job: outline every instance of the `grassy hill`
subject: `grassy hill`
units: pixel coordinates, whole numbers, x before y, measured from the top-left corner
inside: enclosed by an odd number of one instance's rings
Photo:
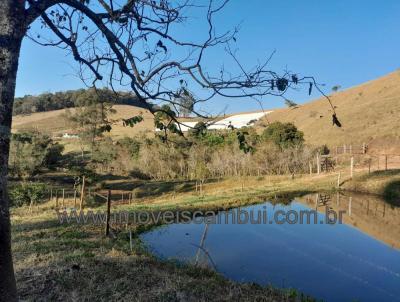
[[[399,70],[375,80],[332,94],[332,100],[343,127],[332,126],[332,111],[326,99],[321,98],[293,109],[278,109],[270,114],[258,123],[258,127],[262,129],[271,121],[292,122],[305,133],[305,137],[308,142],[315,145],[327,144],[329,146],[333,146],[347,144],[368,143],[371,148],[393,151],[400,150],[400,120],[399,116],[400,108],[400,72]]]
[[[308,143],[315,145],[326,144],[331,147],[346,144],[357,144],[368,143],[370,150],[381,150],[398,154],[400,149],[400,121],[399,117],[400,107],[400,71],[396,71],[381,78],[335,93],[331,97],[339,118],[343,125],[342,129],[332,125],[332,112],[328,102],[323,97],[293,109],[292,108],[278,109],[268,115],[256,124],[260,132],[272,121],[292,122],[305,133],[305,137]],[[134,136],[140,133],[153,133],[154,129],[153,116],[145,109],[127,105],[114,105],[116,112],[111,117],[115,122],[110,135],[117,138],[128,136]],[[14,116],[13,123],[13,131],[20,131],[34,128],[54,136],[73,131],[62,116],[65,109],[53,111]],[[139,114],[143,115],[144,121],[132,128],[122,126],[122,120]],[[195,119],[181,119],[186,121]]]
[[[112,130],[109,135],[118,138],[126,136],[131,137],[140,134],[149,134],[154,133],[154,117],[150,112],[142,108],[129,105],[114,105],[113,108],[116,112],[110,115],[110,119],[114,121],[113,123]],[[60,109],[51,111],[34,113],[14,116],[12,126],[13,132],[20,132],[35,129],[53,136],[61,136],[65,133],[74,133],[74,131],[63,116],[65,113],[66,109]],[[133,127],[124,127],[121,120],[132,117],[137,115],[143,115],[144,120]],[[202,118],[194,117],[183,117],[178,119],[183,122],[197,122],[203,119]],[[218,117],[211,117],[215,122],[233,115],[234,114],[228,114]],[[71,108],[67,110],[73,112],[75,108]],[[255,113],[253,112],[245,112],[248,113]],[[241,115],[242,113],[237,114]]]
[[[13,117],[12,130],[14,132],[19,132],[34,129],[36,129],[53,137],[60,137],[59,140],[65,147],[65,151],[67,152],[80,150],[79,143],[76,139],[67,139],[61,138],[62,135],[66,133],[76,133],[74,131],[63,116],[65,109],[35,113],[24,115],[18,115]],[[106,134],[112,136],[113,138],[132,137],[142,133],[147,135],[153,133],[154,129],[154,122],[153,115],[148,111],[142,108],[129,105],[114,105],[113,108],[117,111],[109,117],[114,121],[111,132]],[[133,127],[124,127],[121,120],[141,114],[145,120]],[[73,108],[70,109],[73,113]]]
[[[110,119],[114,120],[113,128],[110,134],[115,137],[119,137],[135,135],[139,133],[153,131],[154,127],[153,117],[151,113],[144,109],[128,105],[114,105],[113,107],[116,111],[116,113],[111,115]],[[53,136],[61,135],[68,132],[73,132],[73,130],[64,118],[65,109],[57,110],[45,112],[34,113],[27,115],[18,115],[13,118],[13,125],[12,123],[13,132],[22,131],[32,129],[37,129],[42,132],[49,134]],[[140,114],[144,117],[144,121],[138,124],[134,128],[122,126],[122,120]],[[73,112],[74,109],[69,109]]]

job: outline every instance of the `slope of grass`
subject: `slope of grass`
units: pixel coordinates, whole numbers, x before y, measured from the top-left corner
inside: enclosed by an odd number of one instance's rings
[[[400,71],[396,71],[383,77],[343,91],[332,94],[332,100],[343,128],[332,126],[332,111],[327,100],[322,98],[302,105],[297,108],[278,109],[258,123],[259,130],[263,129],[269,121],[293,122],[298,128],[304,132],[306,141],[314,145],[326,144],[332,146],[347,144],[355,144],[370,143],[371,148],[384,148],[391,151],[400,149],[400,121],[399,117],[400,107]]]
[[[151,113],[144,109],[128,105],[114,105],[113,108],[117,112],[111,115],[110,114],[110,119],[114,121],[113,128],[110,134],[115,137],[119,137],[135,135],[142,132],[153,131],[154,127],[153,117]],[[35,113],[28,115],[18,115],[13,118],[13,123],[12,125],[13,131],[22,131],[32,129],[36,129],[42,132],[52,135],[62,135],[62,134],[74,131],[68,123],[63,117],[65,109]],[[137,115],[143,115],[144,120],[133,128],[129,127],[123,127],[122,120]],[[73,113],[73,107],[71,110]]]
[[[374,194],[382,196],[385,200],[391,203],[400,204],[400,170],[390,170],[386,171],[376,171],[369,174],[365,172],[358,175],[352,180],[344,183],[343,188],[347,190],[365,193]]]

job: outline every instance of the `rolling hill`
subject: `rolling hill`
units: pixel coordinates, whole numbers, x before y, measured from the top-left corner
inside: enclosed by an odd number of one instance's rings
[[[369,145],[369,150],[381,150],[398,154],[400,149],[400,69],[375,80],[332,94],[331,98],[343,127],[339,128],[332,125],[332,111],[326,99],[321,98],[302,105],[296,108],[277,109],[269,113],[254,125],[260,133],[272,121],[291,122],[304,132],[306,141],[310,144],[321,145],[325,144],[331,147],[346,144],[361,144],[365,142]],[[150,134],[154,132],[153,116],[145,109],[128,105],[113,105],[116,112],[110,117],[115,121],[110,135],[117,138],[145,133]],[[18,115],[13,117],[13,132],[31,129],[36,129],[54,136],[61,136],[65,133],[74,132],[62,116],[64,109],[45,112],[35,113],[27,115]],[[144,121],[131,128],[122,126],[122,120],[139,114],[144,117]],[[198,119],[184,118],[185,122],[197,121]]]
[[[383,149],[387,152],[397,151],[399,154],[400,146],[400,69],[387,75],[372,81],[335,93],[331,95],[333,104],[336,108],[337,115],[343,126],[339,128],[332,125],[332,111],[326,99],[321,98],[302,105],[296,108],[277,109],[262,119],[256,125],[260,131],[270,122],[277,121],[294,123],[298,128],[304,132],[306,141],[311,144],[316,145],[326,144],[331,147],[346,144],[357,144],[368,143],[370,149]]]
[[[154,127],[153,117],[151,113],[142,108],[136,107],[129,105],[114,105],[113,108],[117,111],[109,117],[115,121],[110,135],[117,137],[129,136],[139,134],[137,133],[152,131]],[[65,109],[35,113],[27,115],[20,115],[14,116],[12,126],[13,132],[35,129],[53,136],[60,136],[65,133],[74,132],[63,116]],[[144,121],[131,128],[122,126],[122,120],[139,114],[144,117]],[[74,109],[69,109],[73,112]]]

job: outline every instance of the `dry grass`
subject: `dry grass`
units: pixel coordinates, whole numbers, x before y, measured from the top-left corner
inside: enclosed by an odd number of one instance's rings
[[[270,122],[277,121],[292,122],[305,133],[306,142],[316,145],[326,144],[332,146],[347,144],[354,144],[366,142],[373,148],[383,148],[400,153],[400,134],[398,130],[400,126],[400,120],[397,115],[400,110],[400,71],[396,71],[379,79],[333,94],[332,100],[343,127],[339,128],[332,126],[332,112],[328,102],[322,98],[300,106],[295,109],[280,109],[273,112],[265,118]],[[265,119],[258,123],[259,131],[268,123]]]
[[[55,203],[51,201],[34,208],[33,213],[29,213],[27,208],[17,208],[12,210],[13,247],[17,280],[21,299],[25,301],[87,301],[91,300],[156,301],[300,301],[300,295],[294,291],[281,291],[273,288],[232,282],[209,270],[157,259],[147,252],[137,236],[141,232],[149,227],[129,226],[135,233],[135,246],[130,251],[127,230],[123,228],[115,232],[117,238],[111,239],[103,236],[104,227],[93,225],[59,224],[54,211]],[[204,186],[204,194],[200,195],[193,191],[193,183],[175,182],[164,184],[160,190],[154,193],[154,185],[160,186],[160,182],[142,184],[141,188],[143,195],[139,198],[135,198],[131,205],[114,203],[112,211],[135,210],[163,211],[168,209],[191,210],[217,210],[246,205],[275,198],[282,198],[289,200],[296,196],[323,190],[332,190],[336,183],[336,173],[316,175],[298,175],[293,179],[288,176],[245,177],[206,182]],[[346,188],[358,184],[368,184],[369,190],[376,190],[372,183],[379,183],[381,188],[387,188],[393,183],[400,182],[399,171],[392,171],[369,174],[359,169],[353,181],[348,181],[348,174],[342,173]],[[384,233],[388,242],[393,239],[389,232],[382,232],[386,227],[377,224],[371,225],[355,208],[350,223],[354,225],[363,223],[362,229],[378,237]],[[106,185],[119,190],[132,190],[130,179],[110,182]],[[104,210],[104,202],[100,205],[92,204],[92,210]],[[393,209],[394,214],[398,216],[398,211]]]
[[[257,285],[232,282],[210,270],[156,259],[143,248],[139,239],[135,236],[135,245],[133,250],[129,250],[129,242],[126,229],[118,232],[115,239],[106,238],[102,235],[103,227],[92,225],[59,225],[54,212],[54,203],[48,202],[34,209],[33,213],[29,213],[25,207],[12,210],[13,238],[13,247],[16,273],[20,297],[24,301],[107,301],[111,300],[132,301],[302,301],[301,297],[295,290],[283,291],[268,287],[262,287]],[[236,182],[227,180],[218,185],[209,183],[205,197],[193,196],[193,192],[182,193],[172,199],[165,195],[149,199],[136,200],[134,204],[117,206],[119,210],[125,209],[134,210],[146,208],[163,210],[171,208],[179,209],[216,208],[223,206],[236,206],[252,202],[248,196],[263,193],[262,196],[277,194],[276,189],[280,188],[280,193],[296,192],[307,181],[301,177],[291,180],[279,177],[264,180],[247,179],[248,186],[244,191],[232,185]],[[329,177],[318,177],[325,180],[319,183],[324,183]],[[259,196],[258,202],[264,200]]]
[[[386,171],[376,171],[369,174],[367,172],[361,173],[352,179],[354,180],[349,181],[344,184],[344,189],[351,191],[373,194],[379,195],[384,197],[387,201],[392,202],[397,202],[397,205],[400,201],[400,170],[390,170]]]
[[[117,137],[136,135],[144,132],[153,131],[154,128],[153,115],[145,109],[127,105],[114,105],[113,107],[116,111],[116,113],[109,116],[111,120],[115,121],[110,135]],[[35,113],[28,115],[18,115],[13,118],[13,131],[21,131],[31,129],[38,129],[39,131],[53,135],[59,135],[68,132],[74,131],[64,118],[61,116],[65,113],[65,109],[45,112]],[[127,127],[123,127],[122,120],[137,115],[143,115],[144,120],[133,128]],[[70,109],[72,113],[75,109]]]

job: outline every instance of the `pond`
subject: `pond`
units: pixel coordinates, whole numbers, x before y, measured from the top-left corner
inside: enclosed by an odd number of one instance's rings
[[[217,220],[196,221],[166,225],[142,235],[142,239],[155,254],[166,259],[174,259],[212,268],[229,278],[237,281],[252,282],[284,288],[294,288],[306,294],[325,301],[400,301],[400,207],[368,195],[314,194],[297,198],[289,202],[269,202],[218,213]],[[326,223],[326,208],[342,214],[342,223],[330,224]],[[306,219],[295,221],[296,213],[306,213],[315,210],[315,215],[308,224]],[[240,212],[244,221],[247,213],[256,220],[261,216],[261,221],[247,221],[239,223]]]

